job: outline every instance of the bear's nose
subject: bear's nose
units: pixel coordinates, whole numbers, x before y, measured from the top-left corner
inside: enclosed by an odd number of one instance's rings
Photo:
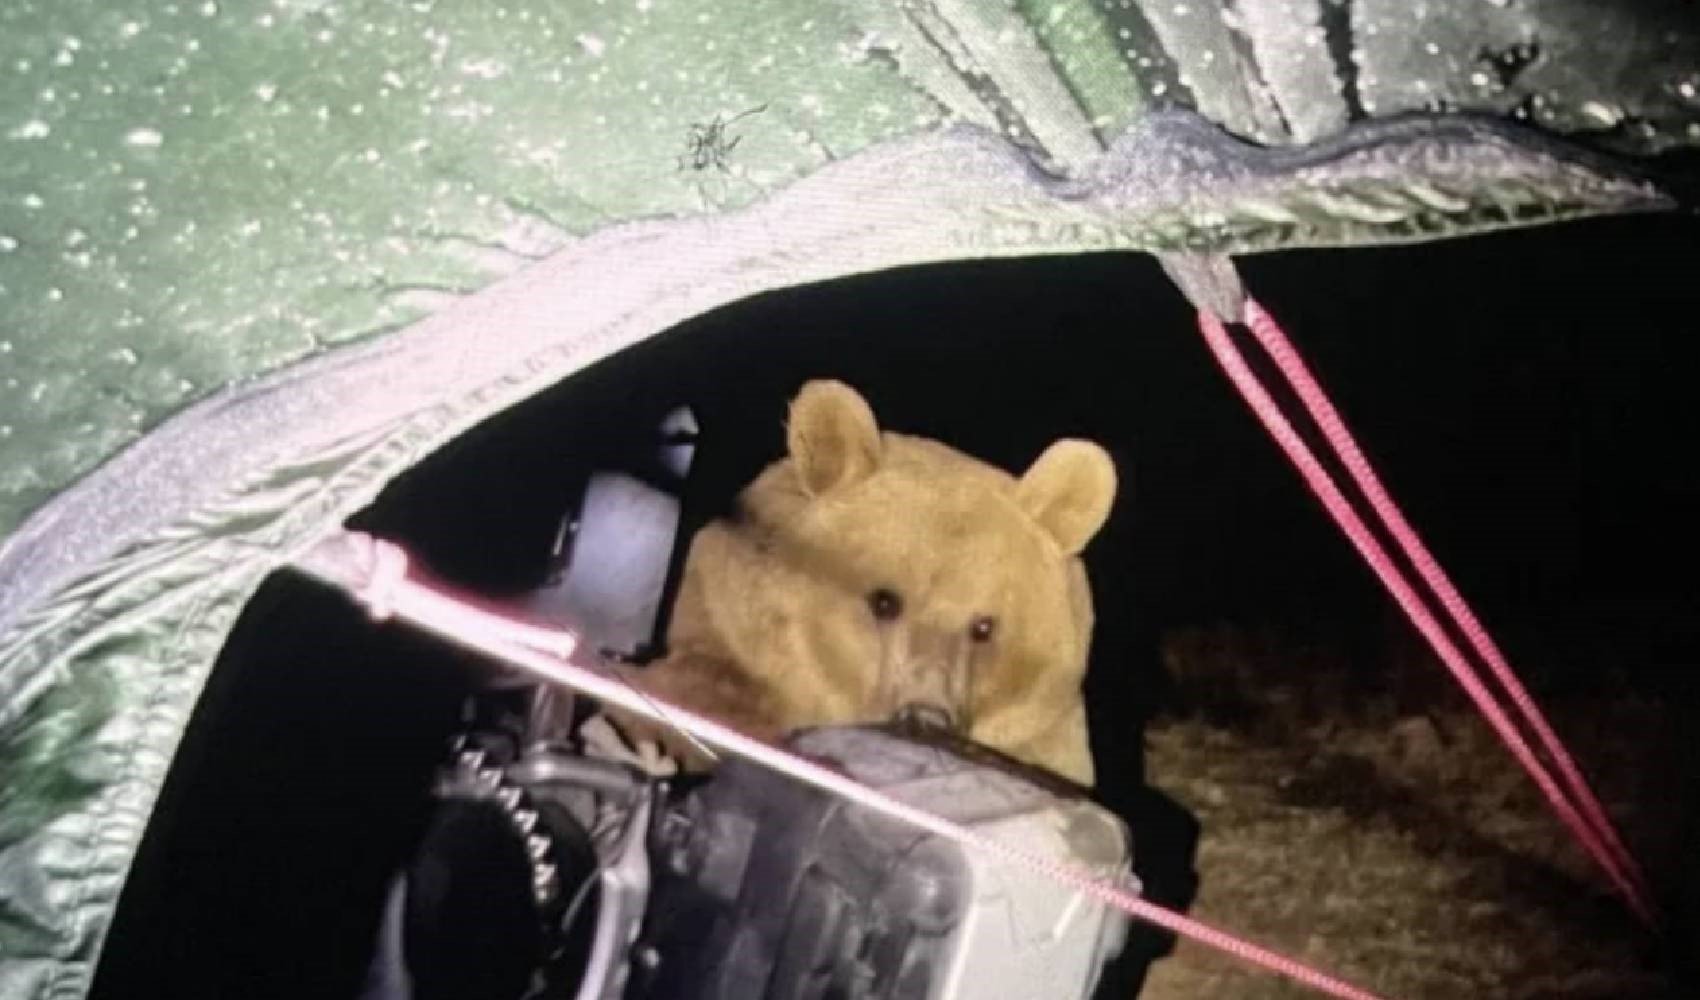
[[[907,703],[899,708],[892,719],[900,726],[920,731],[933,730],[952,731],[956,729],[958,721],[955,714],[950,709],[935,702],[925,701]]]

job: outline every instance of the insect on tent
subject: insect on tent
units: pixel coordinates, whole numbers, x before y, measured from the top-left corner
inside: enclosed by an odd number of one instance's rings
[[[1700,145],[1700,27],[1683,0],[1412,3],[1401,0],[881,2],[634,0],[556,4],[294,0],[111,4],[25,1],[0,15],[0,586],[0,997],[80,997],[88,991],[122,888],[182,734],[226,638],[261,581],[336,529],[399,474],[485,420],[610,355],[720,306],[776,289],[920,263],[1117,250],[1162,254],[1203,308],[1221,305],[1220,255],[1433,240],[1592,216],[1679,209],[1679,193],[1656,179],[1664,160]]]

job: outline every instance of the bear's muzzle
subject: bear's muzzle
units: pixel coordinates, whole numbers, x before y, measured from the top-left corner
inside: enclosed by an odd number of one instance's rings
[[[891,721],[907,726],[962,733],[970,727],[968,675],[971,669],[969,643],[954,631],[913,623],[903,623],[887,628],[882,648],[882,697]]]

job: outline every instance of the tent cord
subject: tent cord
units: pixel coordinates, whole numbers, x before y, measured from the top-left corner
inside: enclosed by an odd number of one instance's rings
[[[1220,366],[1318,498],[1538,787],[1554,811],[1645,923],[1657,927],[1658,917],[1643,874],[1572,758],[1477,618],[1386,491],[1341,418],[1273,317],[1254,300],[1245,299],[1244,324],[1281,372],[1370,505],[1481,658],[1486,662],[1561,774],[1567,787],[1560,786],[1424,602],[1250,367],[1221,320],[1208,308],[1198,312],[1198,326]]]

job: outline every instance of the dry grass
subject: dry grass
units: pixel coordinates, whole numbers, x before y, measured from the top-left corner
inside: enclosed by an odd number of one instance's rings
[[[1267,634],[1219,628],[1170,636],[1164,650],[1184,707],[1153,724],[1148,734],[1151,781],[1195,813],[1204,829],[1197,860],[1202,885],[1192,915],[1301,958],[1389,998],[1660,998],[1677,996],[1652,959],[1650,941],[1614,899],[1495,736],[1454,690],[1439,665],[1414,654],[1369,682],[1338,660]],[[1643,857],[1673,858],[1668,790],[1674,786],[1667,723],[1657,705],[1621,694],[1556,702],[1550,712]],[[1173,956],[1156,963],[1142,996],[1148,1000],[1302,997],[1312,993],[1185,942]]]

